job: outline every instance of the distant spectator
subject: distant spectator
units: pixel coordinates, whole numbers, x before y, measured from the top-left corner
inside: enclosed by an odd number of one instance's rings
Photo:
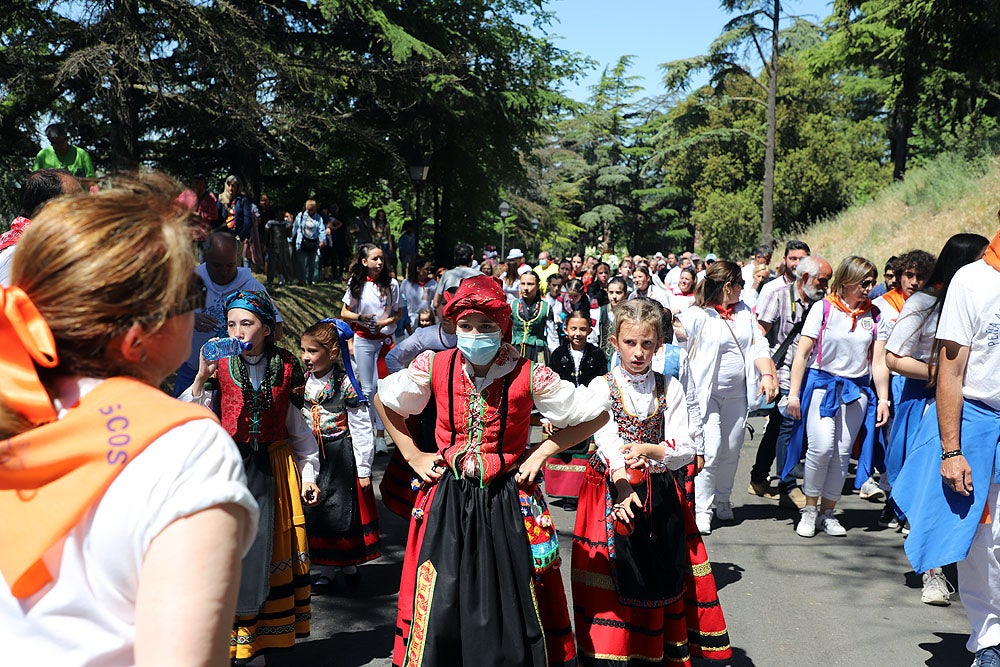
[[[64,126],[60,123],[52,123],[46,129],[46,135],[51,145],[40,150],[36,156],[33,169],[37,171],[45,169],[63,169],[78,178],[96,178],[96,173],[89,155],[85,150],[69,143],[68,137]]]
[[[455,245],[454,251],[455,267],[444,272],[438,281],[433,304],[435,309],[441,304],[443,292],[452,287],[457,287],[464,278],[481,274],[480,269],[472,268],[473,256],[474,251],[471,245],[461,242]]]
[[[82,189],[78,180],[65,170],[51,169],[43,169],[30,174],[22,186],[19,216],[12,221],[11,229],[0,236],[0,286],[10,285],[10,270],[13,260],[16,245],[21,236],[30,224],[32,218],[48,200],[63,194],[80,193]]]

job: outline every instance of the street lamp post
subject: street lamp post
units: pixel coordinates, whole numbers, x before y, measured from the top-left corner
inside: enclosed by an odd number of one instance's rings
[[[408,166],[409,176],[415,188],[414,236],[415,238],[415,246],[419,255],[419,246],[421,219],[420,217],[422,189],[427,179],[430,166],[421,161]]]
[[[530,223],[530,227],[532,234],[532,239],[537,239],[537,233],[540,224],[538,218],[533,218]]]
[[[499,205],[499,210],[502,221],[502,226],[501,249],[500,255],[501,261],[505,260],[506,256],[505,240],[506,220],[510,211],[510,205],[505,201]]]

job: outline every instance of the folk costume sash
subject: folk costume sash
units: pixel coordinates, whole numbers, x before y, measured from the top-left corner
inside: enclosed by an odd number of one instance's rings
[[[119,377],[106,380],[84,396],[62,419],[39,427],[0,443],[0,517],[0,544],[17,546],[0,550],[0,569],[14,596],[23,599],[35,594],[54,578],[41,560],[45,553],[63,539],[100,498],[129,462],[155,440],[175,426],[198,419],[218,419],[205,407],[180,402],[137,380]]]

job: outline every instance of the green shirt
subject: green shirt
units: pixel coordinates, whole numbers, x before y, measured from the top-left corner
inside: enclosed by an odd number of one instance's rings
[[[50,146],[42,149],[36,156],[34,166],[35,171],[42,169],[64,169],[76,177],[91,178],[97,177],[91,159],[86,151],[78,147],[70,145],[66,155],[61,157],[56,154],[54,148]]]

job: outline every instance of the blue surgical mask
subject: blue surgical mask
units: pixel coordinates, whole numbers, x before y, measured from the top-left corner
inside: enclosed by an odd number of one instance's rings
[[[501,346],[501,335],[498,331],[490,333],[479,333],[473,334],[460,332],[456,334],[458,350],[474,365],[484,365],[488,363],[495,357]]]

